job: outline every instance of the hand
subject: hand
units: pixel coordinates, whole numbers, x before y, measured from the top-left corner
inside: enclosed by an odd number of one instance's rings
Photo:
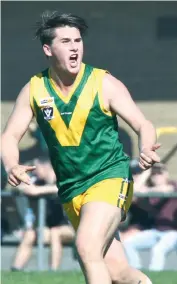
[[[27,173],[28,171],[32,171],[37,167],[33,166],[21,165],[16,165],[9,171],[8,176],[8,183],[13,186],[15,187],[21,183],[22,182],[29,185],[31,184],[31,182],[30,178]]]
[[[160,162],[160,158],[155,151],[160,148],[161,144],[158,143],[156,144],[149,149],[147,148],[143,148],[140,154],[139,166],[144,170],[146,170],[150,168],[153,164],[157,162],[158,163]]]

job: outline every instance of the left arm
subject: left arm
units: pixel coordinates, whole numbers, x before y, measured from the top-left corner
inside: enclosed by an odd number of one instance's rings
[[[58,190],[56,186],[57,185],[46,185],[42,186],[32,185],[34,184],[30,185],[27,185],[23,183],[19,185],[18,188],[20,190],[25,194],[28,195],[35,196],[49,194],[57,194]]]
[[[137,133],[139,138],[140,156],[140,167],[143,169],[147,169],[151,167],[155,162],[160,162],[160,158],[154,151],[159,148],[161,144],[156,144],[156,131],[154,127],[151,122],[146,119],[140,110],[132,99],[130,94],[126,87],[118,80],[109,74],[106,74],[103,81],[103,96],[105,101],[105,97],[108,104],[108,108],[113,111],[118,115]]]

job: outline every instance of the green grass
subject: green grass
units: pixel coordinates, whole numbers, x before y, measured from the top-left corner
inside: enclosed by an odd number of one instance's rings
[[[39,283],[46,284],[51,284],[49,283],[56,284],[85,284],[84,279],[81,273],[77,272],[59,272],[55,273],[51,272],[29,272],[23,273],[25,272],[2,272],[1,275],[1,279],[3,284],[41,284]],[[163,272],[146,272],[146,273],[150,278],[152,280],[153,284],[177,284],[177,272],[171,271],[165,271]]]

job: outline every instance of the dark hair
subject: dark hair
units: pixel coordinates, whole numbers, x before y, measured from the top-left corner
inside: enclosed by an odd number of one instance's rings
[[[40,21],[36,22],[36,27],[35,38],[39,38],[41,42],[41,45],[46,44],[50,45],[55,37],[55,29],[59,27],[68,26],[77,28],[80,32],[80,33],[82,37],[85,33],[88,27],[85,21],[85,20],[78,16],[69,13],[67,14],[59,14],[58,11],[46,11],[42,13]]]

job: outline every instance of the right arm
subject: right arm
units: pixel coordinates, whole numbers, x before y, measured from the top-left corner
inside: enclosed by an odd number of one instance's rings
[[[16,186],[22,181],[29,183],[30,181],[28,175],[25,173],[29,170],[32,170],[36,167],[22,166],[19,165],[19,152],[18,145],[23,136],[27,130],[30,123],[33,117],[33,112],[30,105],[30,82],[24,86],[24,87],[19,94],[14,107],[13,111],[3,132],[1,138],[1,147],[2,159],[5,168],[8,174],[8,181],[11,185]]]

